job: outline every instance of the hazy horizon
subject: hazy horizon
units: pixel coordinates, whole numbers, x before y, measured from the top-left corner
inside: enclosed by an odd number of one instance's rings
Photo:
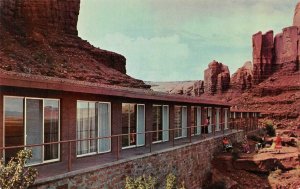
[[[229,67],[231,75],[248,60],[252,61],[252,35],[259,31],[265,32],[272,29],[276,35],[284,28],[292,25],[294,10],[298,0],[285,1],[277,0],[226,0],[222,1],[196,0],[188,0],[184,1],[178,0],[129,0],[125,3],[121,0],[82,0],[78,24],[79,36],[97,47],[124,55],[127,59],[126,64],[127,74],[135,78],[147,81],[172,81],[195,80],[203,80],[204,71],[212,60],[221,62]]]

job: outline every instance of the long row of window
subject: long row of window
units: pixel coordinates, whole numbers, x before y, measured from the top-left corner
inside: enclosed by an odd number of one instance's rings
[[[56,99],[15,97],[5,96],[4,103],[5,146],[17,146],[58,142],[60,141],[60,101]],[[111,105],[109,102],[77,101],[76,132],[76,137],[78,141],[76,145],[76,153],[78,157],[83,156],[100,153],[111,152]],[[122,122],[120,126],[122,131],[122,148],[128,148],[145,145],[145,104],[122,103]],[[152,131],[151,135],[153,143],[169,141],[169,105],[153,105],[152,112]],[[27,163],[32,165],[59,160],[60,145],[56,143],[42,146],[33,147],[33,158]],[[174,118],[175,138],[180,138],[187,137],[187,118],[188,114],[186,106],[175,106],[174,109],[175,114]],[[196,106],[192,106],[191,111],[191,119],[193,128],[190,133],[193,135],[198,135],[202,133],[201,121],[205,119],[204,115],[210,117],[208,132],[211,132],[211,121],[212,109],[208,107],[205,114],[201,114],[201,107]],[[5,150],[5,161],[7,162],[19,149]],[[220,109],[216,109],[216,130],[220,130]],[[225,126],[227,129],[227,109],[225,109]]]

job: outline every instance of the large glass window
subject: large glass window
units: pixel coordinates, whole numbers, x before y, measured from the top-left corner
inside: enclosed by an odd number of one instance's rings
[[[59,100],[55,99],[26,98],[26,97],[4,97],[4,113],[5,117],[4,121],[5,129],[5,147],[11,146],[40,144],[59,141]],[[58,160],[59,158],[59,144],[53,144],[49,145],[31,147],[33,156],[28,162],[28,165],[37,164],[49,161]],[[19,149],[14,149],[10,150],[5,150],[5,160],[6,162],[10,160],[13,155],[14,157]]]
[[[95,138],[96,136],[96,126],[97,122],[96,117],[97,110],[96,109],[96,103],[92,102],[78,101],[77,104],[77,139],[82,140],[77,142],[77,155],[87,154],[96,152],[96,140],[85,140],[83,139]]]
[[[162,106],[155,105],[154,107],[153,105],[153,119],[152,130],[156,132],[153,132],[152,134],[152,141],[154,142],[158,141],[162,141],[163,136],[162,135]]]
[[[55,142],[59,141],[59,104],[58,100],[45,100],[44,103],[44,142],[46,143]],[[46,160],[57,159],[59,158],[59,152],[58,145],[56,144],[51,144],[49,145],[45,145],[45,155],[44,159]]]
[[[26,119],[25,125],[26,129],[25,134],[26,132],[26,145],[41,144],[43,143],[43,100],[39,99],[26,99],[26,113],[25,115]],[[27,162],[30,164],[35,164],[42,163],[42,150],[43,146],[32,147],[32,158]]]
[[[156,131],[152,133],[152,141],[155,142],[164,141],[168,141],[169,139],[169,134],[168,136],[169,130],[168,132],[169,126],[169,115],[168,106],[164,105],[165,106],[159,105],[153,105],[153,118],[152,131]]]
[[[174,107],[175,113],[174,128],[176,129],[175,132],[175,138],[187,137],[187,108],[184,106],[176,106]]]
[[[108,103],[99,103],[98,114],[99,125],[98,134],[99,137],[106,137],[111,136],[111,132],[110,113],[110,104]],[[101,152],[107,152],[111,150],[111,139],[109,138],[102,138],[104,139],[99,139],[98,146],[98,151]]]
[[[126,134],[122,136],[122,147],[126,147],[141,146],[145,144],[145,109],[144,105],[140,104],[136,104],[124,103],[122,105],[122,134]],[[138,133],[137,135],[134,133]]]
[[[201,134],[201,107],[193,106],[191,108],[191,122],[193,127],[192,128],[192,135],[197,135]]]
[[[15,146],[19,146],[24,145],[24,98],[10,97],[5,97],[4,107],[4,111],[5,139],[5,145],[6,147]],[[16,156],[17,152],[22,149],[18,148],[20,149],[11,149],[5,150],[5,162],[8,162],[11,158],[12,157]]]
[[[110,111],[110,103],[95,102],[81,101],[77,101],[77,139],[81,141],[77,141],[77,155],[79,156],[91,154],[107,152],[111,150],[111,138],[96,139],[94,138],[101,137],[106,137],[111,136]]]

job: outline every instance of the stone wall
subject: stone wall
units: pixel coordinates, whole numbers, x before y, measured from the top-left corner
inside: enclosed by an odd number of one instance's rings
[[[187,189],[198,188],[204,184],[210,176],[211,162],[215,153],[219,152],[222,148],[221,141],[223,136],[215,136],[215,137],[179,146],[143,155],[139,155],[130,159],[126,159],[99,166],[78,171],[71,172],[64,175],[56,176],[55,180],[48,179],[43,181],[41,180],[32,188],[42,189],[47,188],[51,189],[62,188],[113,188],[115,189],[124,188],[124,182],[126,176],[136,177],[144,174],[155,176],[160,184],[158,188],[162,188],[167,174],[174,173],[177,177],[179,181],[184,181]],[[243,131],[228,134],[228,136],[232,142],[241,141],[243,137]]]

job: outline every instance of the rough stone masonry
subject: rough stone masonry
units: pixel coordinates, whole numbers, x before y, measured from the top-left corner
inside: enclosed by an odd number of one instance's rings
[[[42,180],[38,181],[33,188],[38,189],[55,189],[96,188],[119,189],[124,188],[126,176],[135,177],[141,176],[142,174],[155,176],[160,184],[159,188],[163,188],[166,176],[170,173],[176,174],[178,181],[184,181],[186,188],[191,189],[197,189],[209,180],[211,168],[211,161],[216,153],[222,149],[222,135],[214,137],[184,145],[158,151],[143,155],[139,155],[135,157],[114,162],[100,166],[96,165],[90,170],[88,168],[80,173],[61,175],[54,180],[46,182]],[[228,134],[228,138],[233,142],[241,142],[243,138],[243,131],[241,131]]]

